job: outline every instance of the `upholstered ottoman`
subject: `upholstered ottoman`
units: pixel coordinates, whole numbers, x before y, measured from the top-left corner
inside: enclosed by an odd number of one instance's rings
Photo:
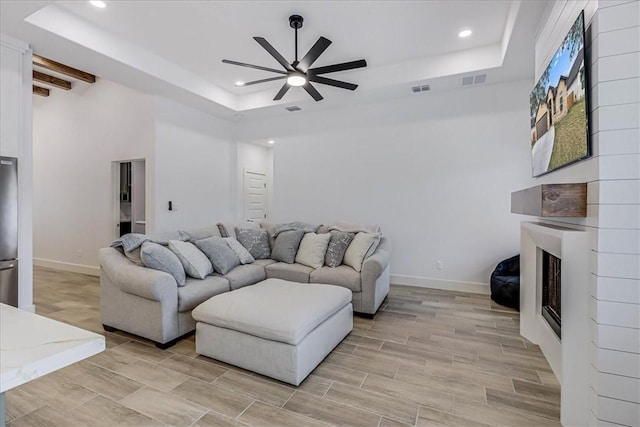
[[[333,285],[295,283],[279,279],[267,279],[259,283],[216,296],[204,302],[193,310],[192,315],[196,322],[196,351],[200,354],[298,386],[306,377],[352,329],[353,321],[351,299],[351,290]]]

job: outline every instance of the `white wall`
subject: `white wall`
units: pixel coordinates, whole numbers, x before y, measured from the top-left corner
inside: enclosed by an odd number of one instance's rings
[[[590,401],[592,425],[600,425],[608,422],[631,426],[640,426],[640,174],[640,1],[584,1],[562,1],[553,3],[549,10],[549,16],[540,29],[536,45],[536,78],[540,75],[581,10],[585,9],[585,23],[587,27],[587,68],[590,73],[592,122],[591,127],[593,157],[587,161],[556,171],[530,183],[588,182],[588,215],[585,219],[553,221],[558,224],[577,226],[591,232],[590,284],[584,288],[591,296],[590,325],[591,346]]]
[[[165,231],[210,225],[217,222],[235,220],[236,212],[236,148],[233,142],[233,125],[228,122],[161,97],[155,97],[155,186],[156,190],[155,205],[155,231]],[[173,211],[168,210],[168,201],[173,203]]]
[[[32,215],[33,193],[32,170],[33,166],[31,118],[32,114],[31,84],[32,64],[32,52],[28,44],[0,33],[0,155],[18,158],[18,276],[18,307],[33,311],[33,236]]]
[[[147,165],[153,164],[153,98],[110,81],[100,79],[92,85],[75,81],[72,91],[53,90],[48,98],[34,97],[33,120],[34,180],[34,256],[38,264],[95,274],[98,264],[97,255],[98,249],[108,245],[114,238],[114,200],[112,174],[112,161],[147,158]],[[147,200],[153,201],[153,188],[147,188]]]
[[[241,137],[273,136],[277,140],[274,149],[273,221],[301,220],[326,224],[341,219],[355,222],[379,224],[392,245],[392,282],[445,287],[454,285],[447,281],[466,282],[466,289],[486,292],[490,274],[496,263],[519,252],[519,221],[509,213],[510,192],[523,187],[530,176],[528,141],[528,96],[532,82],[517,82],[502,85],[482,86],[445,93],[420,94],[412,98],[307,116],[301,113],[295,118],[272,119],[243,126]],[[436,270],[436,260],[444,261],[444,270]]]

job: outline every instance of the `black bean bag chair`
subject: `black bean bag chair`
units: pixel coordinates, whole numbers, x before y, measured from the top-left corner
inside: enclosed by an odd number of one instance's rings
[[[491,299],[501,305],[519,310],[520,296],[520,255],[514,257],[504,260],[497,265],[491,276]]]

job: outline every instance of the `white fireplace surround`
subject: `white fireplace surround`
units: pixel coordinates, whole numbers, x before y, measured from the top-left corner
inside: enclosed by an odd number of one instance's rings
[[[532,342],[539,345],[561,385],[561,423],[565,426],[583,426],[588,424],[589,406],[589,317],[588,306],[589,300],[588,269],[589,249],[589,233],[585,231],[560,227],[549,224],[522,222],[521,227],[521,245],[520,334]],[[561,308],[562,316],[561,341],[556,335],[541,314],[542,287],[542,254],[543,250],[561,259]]]

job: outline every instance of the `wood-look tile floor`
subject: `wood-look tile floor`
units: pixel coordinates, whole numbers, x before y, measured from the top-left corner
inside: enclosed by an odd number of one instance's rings
[[[34,283],[34,301],[39,314],[103,334],[107,342],[107,351],[7,392],[7,420],[9,426],[130,426],[147,425],[206,426],[434,426],[450,425],[467,426],[559,426],[559,386],[539,348],[519,336],[519,313],[495,304],[486,296],[419,288],[394,286],[374,320],[354,317],[354,330],[298,388],[196,354],[193,335],[165,351],[157,349],[147,340],[124,333],[106,333],[102,329],[99,317],[99,278],[36,267]]]

